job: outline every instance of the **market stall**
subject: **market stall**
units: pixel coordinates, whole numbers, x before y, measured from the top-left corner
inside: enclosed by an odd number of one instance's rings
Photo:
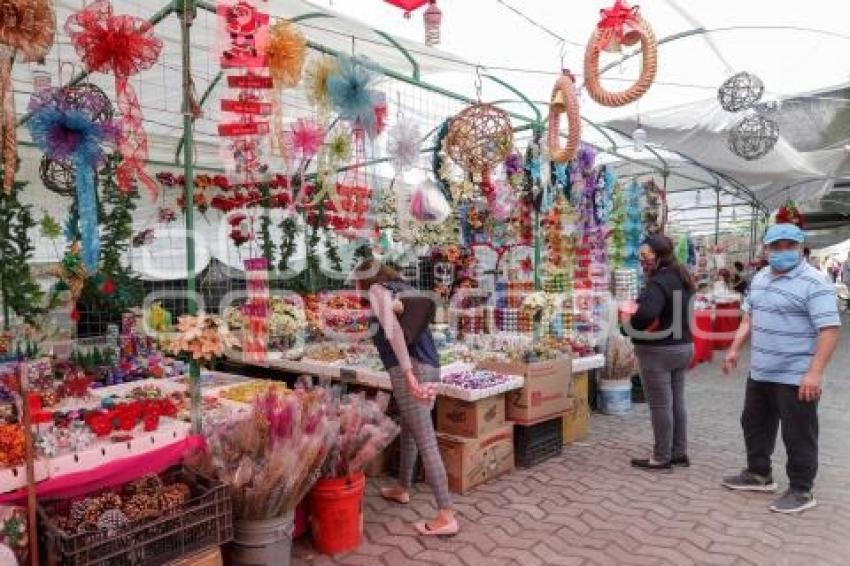
[[[691,188],[709,186],[717,198],[716,238],[726,201],[750,206],[750,240],[763,207],[746,188],[670,151],[647,147],[652,159],[623,147],[630,137],[580,116],[577,76],[559,67],[546,104],[540,106],[499,77],[438,49],[440,10],[433,1],[425,11],[427,45],[396,38],[301,1],[185,0],[159,7],[100,0],[80,6],[73,2],[31,2],[42,26],[23,39],[0,21],[0,92],[3,96],[0,285],[4,322],[0,345],[0,521],[0,548],[66,565],[103,561],[159,564],[204,552],[242,565],[289,560],[291,539],[310,525],[315,549],[330,554],[353,550],[361,543],[365,476],[392,470],[398,416],[389,400],[390,379],[371,340],[375,319],[366,295],[356,290],[348,274],[367,257],[395,266],[410,286],[436,303],[430,326],[441,367],[434,410],[439,448],[454,492],[465,493],[514,469],[539,465],[588,436],[596,369],[608,368],[598,387],[621,397],[633,373],[617,354],[617,305],[635,300],[643,282],[637,252],[646,234],[668,233],[676,239],[679,261],[698,274],[714,274],[719,253],[680,218]],[[588,29],[583,88],[596,104],[613,109],[641,99],[654,85],[659,56],[650,16],[618,0]],[[631,86],[618,92],[603,80],[600,55],[640,44],[641,71]],[[441,73],[461,71],[475,92],[470,97],[435,84]],[[712,333],[735,330],[720,314],[710,317]],[[522,97],[523,106],[499,99],[505,92]],[[288,376],[284,381],[247,377],[265,373]],[[16,15],[21,1],[0,2]],[[631,407],[607,403],[609,415]],[[226,361],[229,373],[213,370]]]

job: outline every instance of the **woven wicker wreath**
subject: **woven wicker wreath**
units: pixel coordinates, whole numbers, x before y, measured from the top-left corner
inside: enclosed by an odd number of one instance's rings
[[[623,106],[637,100],[646,93],[654,81],[657,71],[657,41],[651,28],[638,12],[638,7],[628,7],[623,0],[616,0],[615,4],[610,10],[602,10],[602,16],[586,47],[584,65],[585,85],[591,98],[603,106],[614,107]],[[637,81],[626,90],[618,92],[608,92],[601,85],[598,65],[601,51],[619,52],[622,45],[631,46],[640,42],[642,59],[641,72]]]
[[[579,146],[581,131],[578,99],[572,74],[565,69],[562,76],[558,78],[553,88],[548,117],[548,143],[549,153],[552,161],[561,164],[571,161],[575,156]],[[566,114],[569,128],[566,147],[561,148],[560,139],[560,116],[562,112]]]
[[[446,149],[449,157],[465,170],[472,173],[480,173],[504,161],[511,150],[513,143],[513,131],[508,113],[490,104],[484,103],[476,103],[465,109],[452,119],[446,139]]]

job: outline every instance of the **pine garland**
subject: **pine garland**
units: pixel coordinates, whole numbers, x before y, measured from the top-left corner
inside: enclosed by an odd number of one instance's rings
[[[282,233],[280,247],[280,259],[278,263],[278,269],[282,272],[287,270],[292,256],[295,252],[297,245],[297,239],[299,230],[297,221],[294,216],[287,216],[279,225]]]
[[[136,208],[137,192],[125,193],[118,189],[116,171],[121,159],[117,154],[109,157],[104,168],[100,173],[102,197],[98,201],[98,215],[102,230],[101,259],[99,273],[87,280],[80,301],[87,309],[115,315],[142,304],[143,288],[142,284],[129,267],[122,264],[122,257],[129,251],[133,234],[132,213]]]
[[[274,245],[271,236],[271,221],[269,212],[270,208],[270,188],[268,184],[264,183],[259,186],[262,194],[264,208],[264,212],[260,217],[260,230],[261,244],[263,256],[267,261],[269,266],[274,266]]]
[[[29,239],[28,232],[37,225],[33,218],[30,205],[22,205],[18,199],[19,191],[23,189],[27,183],[16,180],[10,194],[0,191],[0,289],[4,311],[4,328],[9,330],[12,312],[28,322],[33,322],[35,317],[44,310],[40,307],[43,294],[31,271],[29,263],[33,256],[34,247]],[[0,183],[4,177],[0,169]]]

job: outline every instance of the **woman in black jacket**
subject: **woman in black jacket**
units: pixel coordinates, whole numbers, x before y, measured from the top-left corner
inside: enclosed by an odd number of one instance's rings
[[[684,392],[686,372],[693,354],[693,343],[690,324],[691,301],[695,288],[691,275],[676,259],[672,239],[662,235],[652,235],[647,238],[640,251],[640,261],[647,279],[646,287],[639,297],[637,311],[631,316],[628,332],[634,343],[644,390],[650,409],[655,442],[652,456],[647,459],[633,459],[631,463],[634,467],[649,469],[670,469],[673,465],[690,466],[687,450],[687,417]]]

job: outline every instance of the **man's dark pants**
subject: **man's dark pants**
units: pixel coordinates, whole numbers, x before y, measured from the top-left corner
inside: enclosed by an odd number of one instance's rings
[[[750,378],[747,383],[744,411],[741,419],[747,453],[748,471],[766,477],[772,477],[771,460],[780,426],[788,458],[786,470],[792,490],[808,491],[812,489],[818,466],[818,435],[819,429],[817,412],[818,402],[801,401],[798,397],[799,386],[757,381]]]

